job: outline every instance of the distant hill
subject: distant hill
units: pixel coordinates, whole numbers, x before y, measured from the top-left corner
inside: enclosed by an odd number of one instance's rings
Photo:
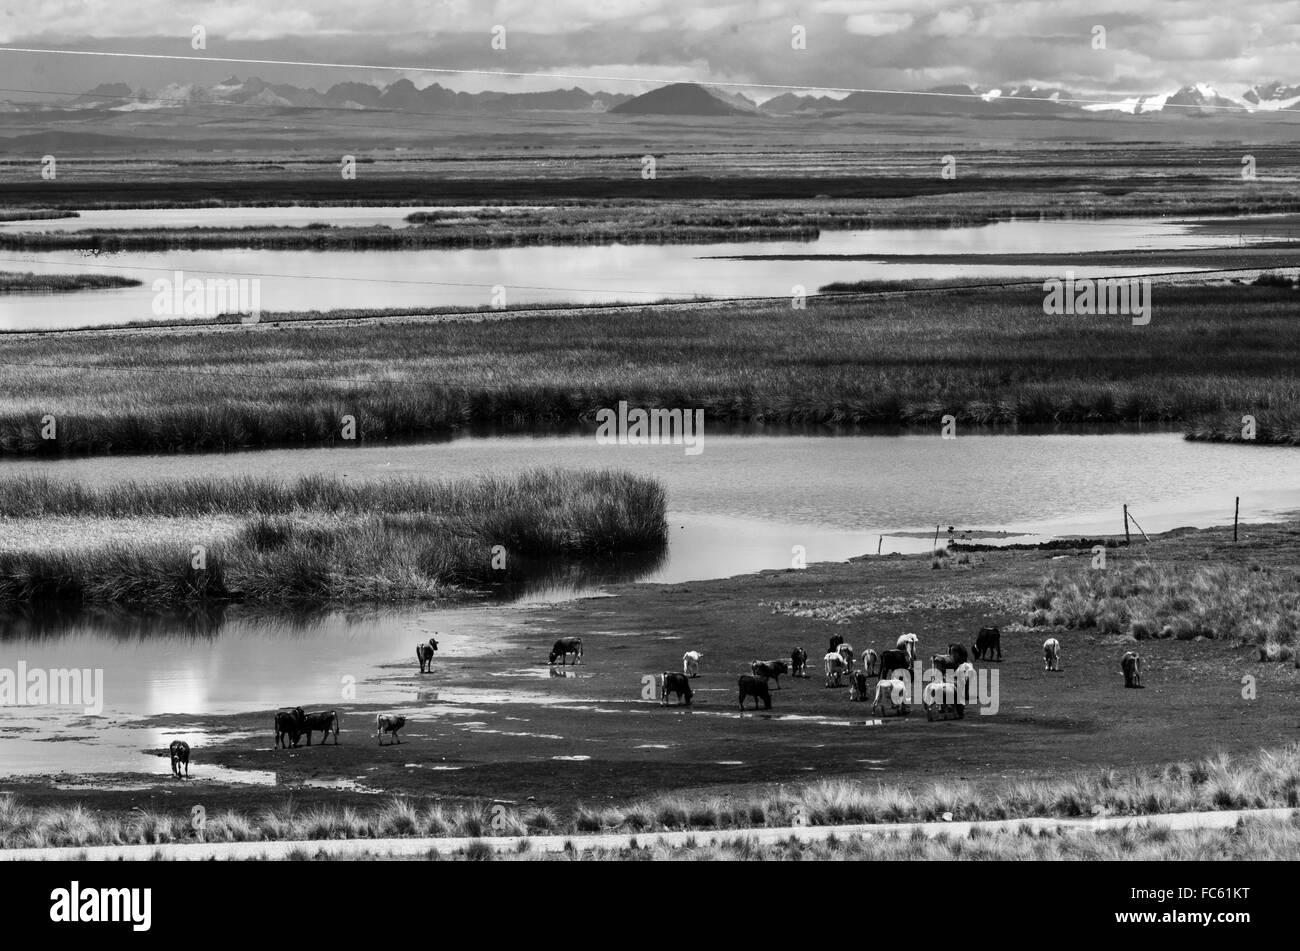
[[[744,115],[750,111],[729,102],[700,85],[689,83],[675,83],[646,93],[615,106],[609,112],[621,114],[640,115],[717,116]]]

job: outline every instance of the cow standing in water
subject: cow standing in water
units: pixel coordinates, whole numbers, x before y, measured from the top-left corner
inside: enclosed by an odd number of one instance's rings
[[[417,659],[420,665],[420,673],[432,672],[432,663],[434,655],[438,648],[438,643],[432,636],[427,643],[417,643],[416,652]]]
[[[558,657],[563,665],[567,665],[567,657],[571,654],[575,655],[575,665],[581,662],[583,641],[580,636],[557,638],[549,655],[549,664],[554,665]]]
[[[177,779],[181,778],[181,766],[184,765],[185,777],[188,778],[188,767],[190,752],[190,746],[184,741],[178,740],[171,743],[169,749],[172,772]]]

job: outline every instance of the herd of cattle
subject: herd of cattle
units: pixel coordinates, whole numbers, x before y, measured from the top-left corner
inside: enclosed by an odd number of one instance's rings
[[[859,659],[841,634],[832,635],[823,662],[826,687],[840,687],[847,677],[850,702],[872,701],[872,714],[908,713],[908,689],[904,678],[916,661],[919,638],[913,633],[900,635],[894,648],[880,652],[868,647]],[[969,651],[962,643],[949,643],[946,653],[930,655],[931,669],[940,676],[923,686],[921,702],[929,718],[946,717],[950,711],[962,719],[975,671],[970,659],[1002,661],[1001,633],[998,627],[981,627]],[[802,646],[793,649],[789,663],[782,659],[751,662],[749,672],[738,677],[738,705],[743,711],[749,699],[769,710],[772,706],[771,683],[779,690],[781,676],[808,678],[808,653]],[[664,671],[661,676],[660,704],[667,705],[671,696],[680,705],[690,705],[693,694],[690,681],[700,676],[701,651],[691,650],[682,655],[682,673]],[[1142,687],[1140,655],[1130,649],[1120,661],[1126,687]],[[1061,644],[1056,638],[1049,638],[1043,643],[1044,670],[1054,672],[1061,671]],[[868,680],[876,678],[874,690]],[[577,639],[580,657],[581,640]]]
[[[888,709],[905,715],[908,711],[906,683],[902,679],[916,661],[919,638],[913,633],[900,635],[894,648],[879,652],[869,647],[859,660],[842,635],[832,635],[823,662],[826,688],[843,686],[846,678],[850,687],[849,700],[856,702],[871,699],[873,713],[884,714]],[[964,644],[952,643],[946,653],[931,655],[931,665],[939,674],[954,673],[954,678],[927,683],[923,689],[922,705],[930,718],[952,712],[963,718],[968,685],[975,672],[970,657],[1002,660],[1000,630],[995,627],[981,628],[969,652]],[[769,710],[772,706],[771,684],[781,690],[780,677],[809,678],[807,650],[796,646],[788,663],[783,659],[752,661],[749,672],[738,677],[738,705],[743,711],[749,699]],[[682,673],[664,671],[661,676],[660,703],[667,706],[670,696],[679,704],[690,705],[693,694],[690,681],[700,676],[701,651],[691,650],[682,655]],[[870,687],[869,678],[878,678],[873,691]]]
[[[826,687],[840,687],[847,677],[850,701],[861,702],[872,699],[872,714],[908,713],[908,691],[904,678],[916,660],[919,638],[913,633],[901,634],[894,648],[880,652],[868,647],[859,660],[840,634],[833,635],[822,661]],[[921,703],[929,719],[954,711],[957,717],[964,717],[965,699],[974,668],[969,659],[1002,661],[1001,635],[998,627],[983,627],[968,651],[964,644],[950,642],[946,653],[930,655],[931,668],[941,675],[954,674],[952,679],[938,679],[924,684]],[[781,690],[780,676],[809,679],[807,651],[796,646],[788,663],[784,659],[751,662],[750,671],[738,677],[738,704],[742,711],[750,698],[770,711],[772,707],[771,683]],[[320,732],[322,746],[332,732],[336,746],[342,718],[337,710],[306,711],[301,707],[279,709],[274,716],[275,748],[297,747],[304,734],[310,747],[313,733]],[[660,704],[667,705],[671,694],[678,704],[690,705],[693,695],[691,680],[699,677],[703,653],[693,649],[682,654],[682,673],[664,671],[660,683]],[[584,639],[575,636],[556,639],[549,655],[549,666],[581,663]],[[399,744],[398,732],[408,723],[405,715],[383,712],[376,715],[376,736],[381,746],[386,735]],[[1142,688],[1142,660],[1138,653],[1130,649],[1120,658],[1125,688]],[[171,768],[175,777],[188,776],[190,746],[179,740],[170,743]],[[1044,671],[1061,671],[1061,644],[1056,638],[1048,638],[1043,645]],[[431,672],[437,641],[433,638],[416,645],[416,656],[422,673]],[[869,678],[878,678],[873,691],[870,687]]]

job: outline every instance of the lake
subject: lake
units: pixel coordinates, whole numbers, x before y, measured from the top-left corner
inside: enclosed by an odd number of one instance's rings
[[[771,241],[693,245],[608,245],[412,251],[329,251],[234,249],[210,251],[5,253],[0,268],[45,273],[121,274],[142,281],[142,286],[61,294],[0,295],[0,330],[68,328],[174,318],[153,313],[153,282],[183,271],[185,279],[257,279],[263,311],[302,311],[341,308],[436,308],[491,305],[495,286],[505,287],[505,304],[639,302],[688,297],[786,296],[796,284],[811,292],[834,281],[966,278],[973,280],[1061,277],[1064,268],[1013,264],[963,265],[857,260],[731,260],[728,256],[764,254],[1014,254],[1237,246],[1244,240],[1260,240],[1273,216],[1232,220],[1242,234],[1208,226],[1219,220],[1107,219],[1002,222],[978,227],[824,232],[814,241]],[[288,209],[220,209],[174,210],[173,222],[203,226],[266,223],[282,213],[290,222],[385,223],[398,228],[409,208],[294,208]],[[141,225],[140,215],[157,216],[163,211],[88,211],[100,227]],[[1151,272],[1129,267],[1080,267],[1080,275],[1119,276]],[[78,219],[40,223],[49,230]]]
[[[1066,534],[1119,533],[1123,503],[1147,532],[1231,522],[1236,495],[1246,523],[1300,509],[1300,453],[1291,448],[1190,443],[1170,431],[1114,433],[968,434],[947,441],[935,435],[706,435],[701,454],[687,457],[681,447],[600,445],[586,435],[469,437],[441,443],[203,455],[0,461],[0,474],[39,470],[104,486],[120,479],[179,478],[198,475],[327,473],[350,479],[375,480],[413,475],[453,478],[516,472],[540,464],[580,468],[622,468],[660,478],[669,492],[670,548],[658,564],[611,567],[525,593],[521,602],[433,610],[419,607],[266,618],[238,606],[203,615],[148,617],[120,611],[18,613],[0,617],[0,667],[90,666],[104,668],[107,700],[102,716],[86,718],[79,709],[6,708],[0,716],[5,755],[0,773],[167,771],[167,761],[141,751],[163,746],[179,732],[139,722],[151,714],[223,714],[277,707],[290,695],[315,704],[339,697],[340,671],[355,677],[365,702],[400,704],[420,700],[417,687],[372,682],[392,662],[413,666],[413,645],[437,630],[443,656],[474,655],[491,639],[522,624],[522,608],[532,603],[596,593],[601,581],[636,580],[678,582],[790,567],[793,545],[805,546],[808,562],[842,560],[865,553],[929,551],[936,525],[969,531],[974,540],[994,531],[1011,532],[1013,542]],[[453,703],[428,709],[446,716],[466,715],[470,705]],[[178,731],[193,742],[205,740],[202,729]],[[220,777],[270,782],[265,775]]]

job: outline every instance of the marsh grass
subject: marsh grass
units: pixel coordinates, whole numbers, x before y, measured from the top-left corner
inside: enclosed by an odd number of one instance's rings
[[[1300,620],[1300,592],[1294,571],[1280,567],[1215,565],[1159,565],[1144,563],[1117,566],[1105,572],[1086,570],[1059,571],[1044,578],[1026,602],[1029,626],[1052,625],[1078,629],[1094,629],[1104,634],[1130,636],[1134,638],[1221,639],[1236,645],[1255,645],[1260,660],[1281,661],[1300,657],[1296,652]]]
[[[145,539],[0,551],[0,603],[58,602],[68,604],[176,607],[230,599],[262,604],[378,602],[446,597],[525,577],[530,560],[567,560],[661,550],[666,542],[666,497],[659,483],[625,473],[534,470],[516,476],[441,482],[411,478],[361,484],[310,475],[288,483],[265,478],[203,478],[153,483],[128,482],[96,487],[35,474],[0,483],[0,515],[18,527],[55,518],[87,521],[232,516],[243,521],[231,534],[215,539]],[[492,549],[501,544],[510,555],[503,570],[492,569]],[[205,546],[201,567],[195,567],[193,545]]]
[[[19,293],[23,292],[52,293],[86,290],[140,286],[142,281],[121,276],[100,274],[39,274],[32,272],[22,272],[0,271],[0,293]]]
[[[707,427],[754,422],[808,426],[933,426],[950,413],[963,425],[1172,422],[1256,407],[1262,418],[1300,404],[1300,322],[1295,321],[1293,292],[1271,287],[1161,287],[1152,324],[1139,328],[1110,317],[1045,318],[1040,290],[1004,289],[870,299],[812,298],[806,311],[792,311],[788,302],[563,311],[496,320],[342,326],[253,328],[245,332],[132,334],[118,337],[0,335],[0,454],[214,451],[280,445],[339,444],[341,416],[355,416],[359,444],[399,438],[434,438],[476,427],[595,426],[595,413],[626,399],[630,405],[703,408]],[[42,417],[58,419],[57,440],[42,439]]]
[[[566,817],[549,808],[506,809],[503,834],[573,835],[587,833],[653,833],[671,831],[742,831],[761,826],[790,827],[798,809],[812,826],[939,821],[948,813],[954,821],[1009,820],[1037,817],[1088,818],[1100,814],[1115,816],[1300,806],[1300,745],[1234,757],[1221,753],[1188,763],[1173,763],[1136,770],[1101,770],[1046,780],[1016,780],[987,785],[956,781],[909,788],[838,779],[750,795],[691,797],[669,794],[620,806],[576,806]],[[289,804],[250,815],[227,811],[210,817],[205,837],[210,841],[235,841],[492,835],[492,803],[456,803],[398,797],[368,809],[323,805],[304,810]],[[187,813],[104,813],[78,803],[30,807],[13,797],[0,797],[0,848],[18,848],[192,841]],[[968,839],[932,840],[919,833],[897,841],[900,848],[995,852],[1016,836],[981,833]],[[1182,841],[1182,833],[1107,832],[1120,842],[1151,841],[1157,845]],[[832,845],[801,845],[798,849],[842,851],[854,838],[845,836]],[[1295,823],[1284,838],[1288,849],[1296,848]],[[1033,840],[1068,842],[1072,837],[1048,837]]]

